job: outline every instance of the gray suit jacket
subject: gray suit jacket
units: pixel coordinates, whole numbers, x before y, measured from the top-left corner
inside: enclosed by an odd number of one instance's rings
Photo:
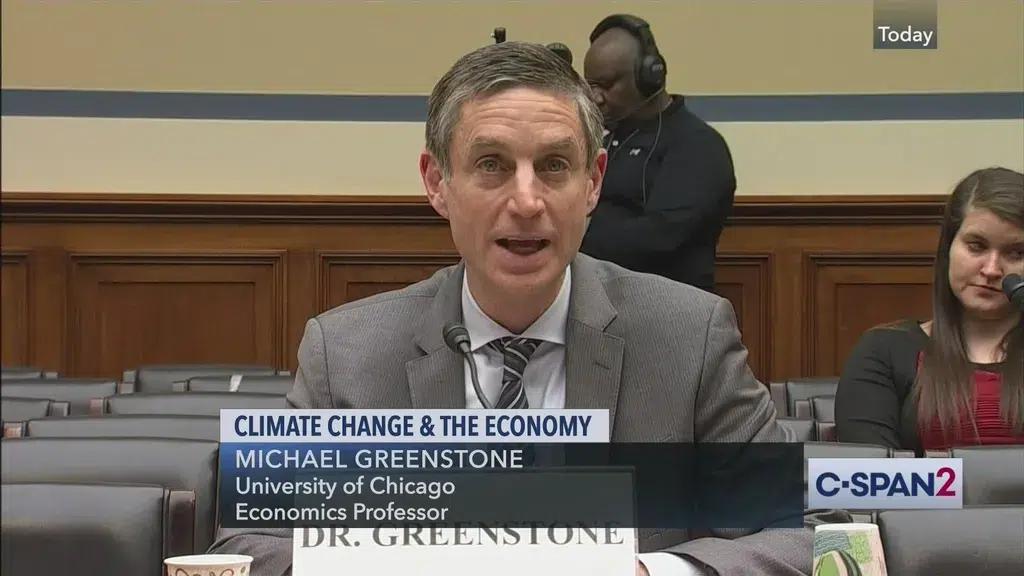
[[[566,336],[566,408],[609,409],[613,442],[784,442],[784,436],[774,420],[774,408],[767,389],[751,374],[730,303],[722,298],[661,277],[634,272],[579,254],[572,264],[570,307]],[[401,290],[378,295],[338,307],[309,321],[299,351],[299,369],[288,402],[298,408],[465,408],[464,360],[445,346],[441,330],[448,322],[462,322],[461,301],[463,265],[442,269],[429,279]],[[680,554],[715,569],[720,574],[810,574],[813,535],[809,529],[777,529],[748,534],[696,538],[684,530],[639,533],[641,551],[663,550]],[[291,532],[222,530],[211,551],[254,555],[254,575],[285,575],[291,564]],[[805,522],[842,521],[843,517],[811,516]]]

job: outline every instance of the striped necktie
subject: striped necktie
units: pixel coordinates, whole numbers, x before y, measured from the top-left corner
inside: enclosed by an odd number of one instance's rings
[[[495,407],[501,409],[527,409],[529,405],[522,379],[527,363],[541,341],[533,339],[514,337],[505,337],[489,342],[488,346],[502,354],[504,359],[504,367],[501,392]]]

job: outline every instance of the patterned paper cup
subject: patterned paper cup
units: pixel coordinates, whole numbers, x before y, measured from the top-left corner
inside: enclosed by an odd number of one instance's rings
[[[167,569],[167,576],[250,576],[250,567],[253,557],[245,555],[234,555],[204,554],[202,555],[179,556],[165,559],[164,563]]]
[[[849,523],[845,524],[828,524],[815,526],[813,576],[887,576],[883,550],[877,525],[868,523]]]

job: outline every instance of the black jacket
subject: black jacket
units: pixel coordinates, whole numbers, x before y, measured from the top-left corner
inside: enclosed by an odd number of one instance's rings
[[[674,95],[672,102],[659,118],[620,124],[605,140],[609,161],[600,199],[582,244],[581,251],[597,258],[611,261],[635,271],[654,273],[710,291],[714,286],[714,267],[716,246],[725,221],[732,207],[736,184],[731,155],[722,135],[685,108],[683,97]]]
[[[835,410],[837,439],[841,442],[866,443],[887,446],[897,449],[911,449],[923,455],[917,406],[912,393],[918,370],[918,356],[925,347],[929,338],[917,320],[907,319],[891,325],[873,328],[863,335],[847,359],[836,395]],[[1000,373],[1002,364],[974,364],[973,369]]]
[[[896,449],[913,449],[920,452],[916,404],[909,400],[916,376],[918,355],[926,345],[928,338],[916,320],[905,320],[893,325],[877,327],[865,332],[847,359],[836,395],[836,423],[838,440],[844,442],[867,443],[886,446]]]

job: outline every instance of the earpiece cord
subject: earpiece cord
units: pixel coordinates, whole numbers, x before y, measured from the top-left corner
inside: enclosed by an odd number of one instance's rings
[[[656,136],[649,152],[648,153],[643,166],[642,175],[642,205],[646,206],[647,197],[646,182],[646,171],[650,160],[659,142],[662,129],[662,117],[663,111],[660,110],[658,114],[658,127],[656,132]]]

